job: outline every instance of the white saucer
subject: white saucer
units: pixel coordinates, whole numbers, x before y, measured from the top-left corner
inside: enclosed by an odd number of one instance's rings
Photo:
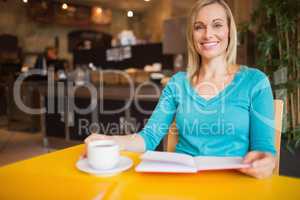
[[[101,176],[110,176],[115,175],[132,167],[133,163],[133,161],[129,158],[124,156],[120,156],[120,160],[116,167],[113,168],[108,170],[98,170],[91,167],[90,166],[87,161],[87,158],[84,158],[77,161],[76,166],[79,170],[90,174]]]

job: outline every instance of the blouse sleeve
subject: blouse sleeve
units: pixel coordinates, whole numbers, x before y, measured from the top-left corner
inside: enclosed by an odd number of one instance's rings
[[[270,83],[266,75],[260,72],[258,81],[256,81],[256,84],[251,93],[250,119],[250,150],[255,151],[268,152],[274,155],[276,154],[276,152],[274,145],[274,103],[273,96],[271,88]]]
[[[171,124],[173,121],[176,111],[177,107],[176,98],[176,84],[174,75],[169,81],[163,90],[157,105],[151,116],[143,129],[139,134],[143,137],[146,146],[146,150],[155,150],[158,145],[163,138],[167,133]]]

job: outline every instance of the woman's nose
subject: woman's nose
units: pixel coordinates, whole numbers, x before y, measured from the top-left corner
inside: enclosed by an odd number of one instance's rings
[[[212,29],[210,27],[206,27],[204,34],[205,38],[210,38],[211,37],[213,33],[212,34]]]

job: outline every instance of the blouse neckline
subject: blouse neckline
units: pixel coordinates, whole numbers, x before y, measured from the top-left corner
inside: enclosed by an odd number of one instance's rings
[[[199,94],[191,83],[188,79],[187,76],[185,81],[186,82],[188,91],[191,96],[197,101],[201,104],[205,106],[213,103],[219,100],[220,100],[234,91],[241,79],[244,73],[242,72],[244,71],[248,68],[246,67],[248,66],[240,65],[240,69],[236,72],[231,82],[225,86],[225,88],[219,92],[218,93],[218,94],[211,98],[207,99],[206,99],[200,95]]]

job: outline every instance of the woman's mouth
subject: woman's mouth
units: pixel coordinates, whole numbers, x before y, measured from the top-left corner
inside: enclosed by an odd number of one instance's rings
[[[200,43],[203,48],[204,46],[204,49],[209,50],[215,48],[218,44],[220,42],[203,42],[201,43]]]

